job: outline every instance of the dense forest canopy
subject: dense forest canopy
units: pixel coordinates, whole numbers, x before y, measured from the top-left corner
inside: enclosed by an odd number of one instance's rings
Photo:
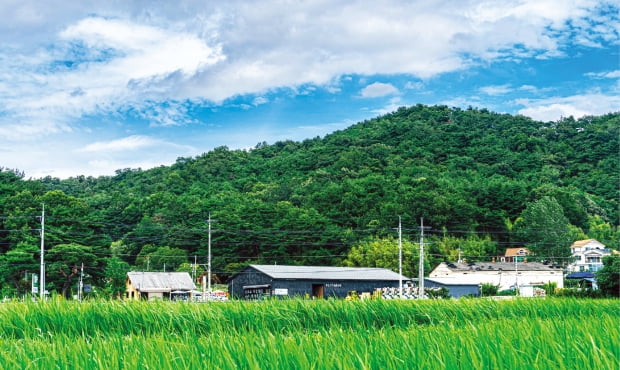
[[[6,291],[23,292],[28,289],[25,275],[38,272],[42,204],[45,204],[45,245],[50,254],[47,273],[48,289],[65,292],[75,275],[75,267],[83,262],[91,283],[112,292],[123,289],[118,281],[126,269],[191,270],[195,260],[202,270],[207,261],[209,217],[212,229],[213,272],[222,280],[248,263],[326,265],[350,265],[355,259],[372,263],[382,258],[363,258],[364,250],[377,254],[377,243],[384,243],[388,261],[393,255],[398,217],[402,217],[403,237],[410,242],[408,274],[417,273],[416,244],[420,234],[419,224],[423,218],[428,266],[455,258],[457,250],[471,260],[489,260],[509,247],[526,246],[539,258],[569,263],[570,245],[576,239],[595,238],[613,249],[619,247],[620,113],[577,119],[570,117],[554,122],[537,122],[526,117],[494,113],[484,109],[465,109],[417,105],[360,123],[326,136],[295,142],[260,143],[252,150],[231,150],[222,146],[194,158],[179,158],[176,163],[147,170],[119,169],[114,176],[28,179],[17,170],[0,170],[0,278]]]

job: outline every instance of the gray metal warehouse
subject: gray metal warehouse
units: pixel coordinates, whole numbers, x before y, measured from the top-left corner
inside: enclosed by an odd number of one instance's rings
[[[231,277],[228,282],[228,290],[231,297],[249,299],[260,299],[264,297],[310,297],[319,299],[328,298],[345,298],[351,290],[360,293],[368,292],[372,293],[378,288],[384,288],[388,287],[397,288],[401,280],[403,284],[410,282],[409,278],[384,268],[354,267],[295,266],[287,265],[249,265]]]

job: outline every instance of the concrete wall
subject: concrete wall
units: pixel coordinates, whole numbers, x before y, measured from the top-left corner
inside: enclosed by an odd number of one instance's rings
[[[563,288],[563,276],[562,272],[557,272],[527,271],[515,273],[514,271],[492,272],[481,271],[473,273],[456,272],[448,275],[460,284],[478,284],[489,283],[495,285],[499,285],[499,290],[506,290],[511,288],[517,283],[520,285],[525,285],[544,284],[550,282],[555,282],[558,288]]]

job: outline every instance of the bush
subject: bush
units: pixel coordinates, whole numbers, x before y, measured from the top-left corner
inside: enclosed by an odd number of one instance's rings
[[[600,290],[586,289],[569,289],[563,288],[565,289],[557,289],[555,295],[559,297],[587,298],[601,298],[605,296]]]
[[[517,295],[517,291],[514,289],[509,289],[507,290],[503,290],[498,292],[497,295],[500,296],[515,296]]]
[[[442,287],[440,288],[435,288],[427,289],[426,292],[430,298],[439,299],[445,299],[450,298],[450,294],[448,289],[446,287]]]
[[[546,296],[552,296],[556,294],[557,287],[557,283],[555,282],[549,282],[545,284],[542,287],[545,291]]]
[[[495,285],[490,283],[483,283],[481,286],[481,295],[484,296],[494,296],[498,294],[499,289],[499,285]]]

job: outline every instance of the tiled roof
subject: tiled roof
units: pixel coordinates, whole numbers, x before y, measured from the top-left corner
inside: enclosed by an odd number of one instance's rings
[[[528,249],[526,248],[507,248],[505,252],[505,256],[508,257],[517,256],[521,256],[523,255],[518,253],[522,250],[526,253],[524,255],[529,255],[530,253]]]
[[[275,279],[309,279],[332,280],[377,280],[388,281],[409,280],[409,278],[400,275],[388,269],[383,268],[361,267],[336,267],[314,266],[273,265],[251,265],[249,266]]]
[[[585,245],[593,241],[595,241],[595,239],[587,239],[585,240],[579,240],[574,242],[571,247],[580,247]]]

